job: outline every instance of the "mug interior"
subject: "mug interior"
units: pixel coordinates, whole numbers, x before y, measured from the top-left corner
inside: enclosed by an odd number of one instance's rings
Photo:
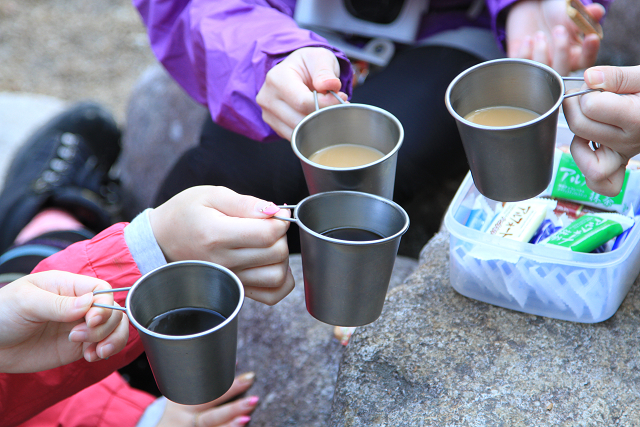
[[[451,84],[447,93],[447,102],[450,107],[450,111],[457,120],[462,120],[473,126],[480,126],[463,119],[468,114],[479,109],[497,106],[506,106],[524,108],[535,112],[541,116],[534,121],[538,121],[558,108],[561,104],[564,92],[564,84],[559,74],[549,67],[528,60],[502,59],[482,63],[462,73]]]
[[[380,235],[382,239],[371,241],[349,241],[350,244],[370,244],[374,242],[381,242],[400,237],[407,229],[409,225],[409,218],[406,212],[397,204],[384,198],[371,194],[349,191],[333,191],[313,195],[306,198],[297,205],[294,214],[301,228],[319,237],[327,231],[344,228],[352,228],[364,230]],[[322,239],[330,239],[323,235]]]
[[[292,134],[292,144],[294,151],[302,160],[309,162],[308,158],[320,149],[339,144],[351,144],[367,146],[378,150],[384,154],[386,158],[397,150],[403,138],[403,130],[398,119],[384,110],[372,106],[360,104],[341,104],[316,110],[300,122]]]
[[[225,268],[212,263],[201,261],[187,261],[168,264],[151,272],[139,279],[129,292],[126,302],[130,320],[137,329],[151,335],[159,335],[147,329],[148,324],[157,316],[178,308],[201,308],[215,311],[227,319],[212,330],[220,329],[236,317],[241,307],[244,296],[242,285],[235,275]],[[195,335],[205,334],[212,331],[208,330]],[[174,336],[179,339],[185,336]]]

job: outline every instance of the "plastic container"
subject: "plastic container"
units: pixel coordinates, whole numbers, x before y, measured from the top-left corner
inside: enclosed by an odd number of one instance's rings
[[[585,323],[601,322],[611,317],[618,309],[640,271],[640,226],[634,226],[623,243],[615,250],[604,253],[580,253],[501,238],[465,226],[470,211],[462,202],[467,198],[474,198],[479,194],[469,173],[463,181],[445,215],[445,225],[450,234],[450,282],[454,289],[461,294],[480,301],[519,311],[552,318]],[[640,217],[636,215],[636,224]]]

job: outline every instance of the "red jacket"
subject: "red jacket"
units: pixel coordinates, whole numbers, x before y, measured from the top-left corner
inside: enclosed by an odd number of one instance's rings
[[[106,360],[90,363],[82,359],[68,365],[42,372],[25,374],[0,374],[0,426],[15,426],[28,420],[48,408],[90,386],[101,381],[118,369],[129,364],[144,351],[136,329],[129,325],[129,340],[124,350]],[[44,260],[33,271],[62,270],[99,278],[108,282],[114,288],[131,286],[141,275],[125,242],[124,235],[125,223],[119,223],[107,229],[90,240],[79,242]],[[97,426],[115,425],[114,420],[119,427],[134,426],[147,405],[154,401],[151,396],[117,384],[117,374],[102,386],[88,389],[84,393],[94,398],[80,399],[85,403],[92,400],[97,402],[97,406],[74,405],[69,415],[76,420],[83,412],[91,421],[80,423],[53,422],[56,426],[76,425]],[[107,416],[109,399],[123,391],[138,403],[123,407],[121,412]],[[125,306],[126,292],[119,292],[114,294],[116,300],[121,306]],[[105,411],[99,414],[95,413],[98,405]],[[32,425],[53,425],[51,424],[28,424]]]

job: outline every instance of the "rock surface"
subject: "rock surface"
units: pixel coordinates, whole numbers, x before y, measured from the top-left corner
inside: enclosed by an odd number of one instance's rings
[[[246,299],[239,319],[238,372],[255,371],[257,379],[249,393],[260,396],[259,405],[252,415],[251,427],[291,426],[324,427],[328,424],[339,365],[345,348],[334,336],[333,327],[317,320],[308,313],[305,306],[301,256],[291,255],[290,263],[296,283],[294,291],[275,306],[271,307]],[[389,288],[393,289],[415,270],[418,261],[400,256],[396,261]]]
[[[202,124],[209,112],[198,104],[183,91],[160,65],[156,64],[151,66],[142,74],[132,90],[126,114],[126,126],[123,133],[122,150],[117,167],[125,196],[125,217],[132,218],[147,207],[152,207],[156,192],[173,165],[187,149],[198,143]]]
[[[352,337],[341,363],[332,411],[331,426],[587,426],[639,425],[640,421],[640,400],[638,396],[640,365],[638,328],[640,324],[640,297],[636,282],[618,312],[609,320],[596,324],[580,324],[520,313],[469,299],[456,293],[449,283],[448,257],[449,237],[447,231],[440,231],[422,251],[419,267],[406,282],[389,293],[382,315],[375,323],[358,329]]]

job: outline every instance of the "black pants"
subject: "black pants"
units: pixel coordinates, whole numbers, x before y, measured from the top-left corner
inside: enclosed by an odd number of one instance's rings
[[[403,125],[405,138],[398,155],[394,200],[406,209],[426,189],[440,186],[445,178],[466,168],[466,161],[455,122],[446,109],[444,99],[447,86],[460,72],[481,61],[477,57],[455,49],[431,46],[407,49],[398,53],[384,70],[368,78],[364,84],[355,88],[351,102],[377,106],[395,115]],[[199,145],[184,153],[166,178],[156,197],[156,206],[183,190],[192,186],[205,184],[225,186],[239,193],[255,196],[279,204],[294,204],[308,195],[300,162],[293,152],[288,141],[282,140],[270,143],[260,143],[220,127],[209,119],[204,125]],[[291,253],[299,251],[297,227],[292,226],[288,238]],[[422,219],[412,217],[412,227]],[[437,229],[439,224],[430,224],[431,229]]]

